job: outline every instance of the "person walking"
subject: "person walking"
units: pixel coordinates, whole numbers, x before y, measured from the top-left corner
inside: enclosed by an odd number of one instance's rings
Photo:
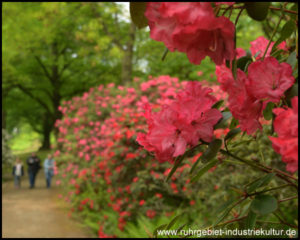
[[[38,172],[41,167],[40,164],[40,160],[34,151],[31,156],[27,159],[28,171],[30,186],[31,189],[35,187],[35,179]]]
[[[44,168],[46,180],[46,184],[47,188],[50,188],[51,186],[51,178],[53,177],[54,173],[54,166],[55,162],[54,159],[53,159],[51,154],[49,154],[45,160],[44,163]]]
[[[21,186],[21,177],[24,176],[24,170],[23,165],[20,159],[18,158],[16,158],[16,161],[13,167],[13,171],[12,173],[14,177],[14,183],[16,188],[20,188]]]

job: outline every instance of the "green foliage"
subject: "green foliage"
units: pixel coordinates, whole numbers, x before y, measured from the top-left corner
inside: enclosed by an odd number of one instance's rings
[[[142,28],[148,26],[148,20],[145,16],[144,13],[146,9],[146,2],[130,2],[130,13],[132,20],[134,23],[138,28]]]
[[[245,7],[249,16],[253,19],[257,21],[261,21],[265,20],[268,14],[270,3],[268,2],[246,2],[245,5]]]
[[[250,207],[251,209],[255,214],[264,215],[274,212],[277,208],[278,207],[277,202],[277,201],[273,196],[269,195],[257,195],[253,201],[252,202]]]

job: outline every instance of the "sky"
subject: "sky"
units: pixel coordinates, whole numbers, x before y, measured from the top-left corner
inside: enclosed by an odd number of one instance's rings
[[[124,16],[120,16],[121,19],[127,22],[129,22],[130,15],[129,10],[129,2],[115,2],[118,4],[122,5],[124,10]]]

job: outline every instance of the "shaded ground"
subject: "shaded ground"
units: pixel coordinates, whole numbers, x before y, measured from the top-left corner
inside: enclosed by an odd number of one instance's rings
[[[8,181],[2,184],[2,237],[11,238],[13,237],[18,238],[46,238],[44,237],[53,238],[77,238],[83,238],[92,237],[91,233],[76,221],[68,217],[67,208],[66,203],[57,197],[61,189],[55,186],[50,189],[46,189],[45,185],[46,185],[43,171],[40,171],[36,183],[36,187],[33,189],[29,189],[28,175],[22,178],[22,185],[21,189],[15,189],[12,181]]]

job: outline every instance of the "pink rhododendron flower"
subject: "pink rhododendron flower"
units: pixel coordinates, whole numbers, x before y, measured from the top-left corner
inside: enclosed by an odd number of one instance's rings
[[[171,161],[172,158],[184,154],[185,150],[188,145],[193,146],[197,144],[200,139],[207,142],[211,142],[213,135],[213,127],[223,115],[216,109],[211,109],[212,105],[216,102],[216,98],[209,94],[213,91],[208,88],[203,88],[199,82],[188,82],[184,90],[177,94],[177,98],[169,105],[163,105],[161,112],[152,113],[149,105],[146,106],[146,111],[144,115],[146,117],[149,129],[148,134],[138,133],[137,140],[146,150],[155,152],[155,156],[160,162]]]
[[[139,204],[140,206],[144,205],[145,201],[146,200],[140,200]]]
[[[294,97],[291,102],[292,102],[292,108],[285,109],[283,108],[277,108],[273,109],[273,112],[276,116],[274,123],[274,129],[278,136],[279,137],[269,137],[272,142],[272,146],[276,152],[282,155],[282,161],[287,163],[286,170],[294,173],[298,168],[298,97]]]
[[[190,61],[195,64],[200,64],[203,59],[208,56],[218,65],[222,64],[224,59],[231,60],[235,57],[234,42],[233,40],[235,28],[234,24],[226,17],[215,17],[212,6],[210,2],[148,2],[145,15],[148,19],[150,30],[150,35],[152,39],[164,42],[168,49],[171,51],[177,50],[181,52],[185,52]]]
[[[239,69],[237,71],[237,78],[235,81],[232,75],[231,70],[223,66],[219,66],[216,70],[217,79],[221,84],[221,88],[229,94],[228,101],[229,108],[232,114],[235,118],[239,120],[240,126],[242,131],[246,131],[249,135],[253,133],[258,129],[262,129],[259,119],[262,115],[263,106],[261,102],[249,94],[248,90],[246,85],[248,81],[247,77],[245,73]]]
[[[251,42],[250,41],[251,46],[250,49],[252,56],[255,56],[258,52],[258,54],[256,57],[256,59],[258,59],[262,58],[269,41],[269,40],[262,36],[260,36],[255,40]],[[265,56],[266,57],[270,56],[271,51],[275,42],[271,42],[271,43]],[[283,50],[287,50],[285,41],[281,43],[276,47]]]
[[[240,48],[236,48],[236,57],[237,59],[242,57],[245,56],[246,56],[246,51],[244,49]]]
[[[248,85],[249,93],[257,99],[270,101],[276,103],[278,103],[286,90],[292,86],[295,80],[292,74],[292,67],[287,63],[279,63],[276,58],[272,57],[264,58],[264,61],[257,61],[250,64],[248,68]]]
[[[155,217],[156,215],[156,211],[154,210],[149,210],[151,209],[147,210],[146,215],[151,219]]]

